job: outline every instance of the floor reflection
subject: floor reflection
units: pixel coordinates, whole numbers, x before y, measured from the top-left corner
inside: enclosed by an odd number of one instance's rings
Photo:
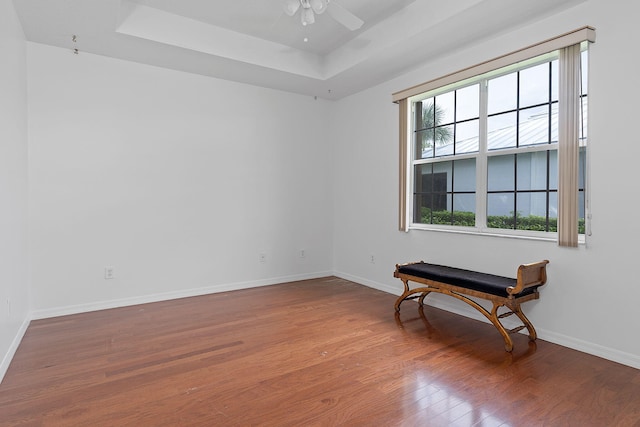
[[[399,329],[406,334],[410,332],[423,334],[427,340],[435,339],[448,344],[453,348],[458,348],[465,343],[460,341],[459,336],[452,336],[447,328],[446,322],[440,322],[436,328],[427,317],[425,310],[435,310],[446,313],[447,316],[454,316],[459,317],[469,322],[472,328],[482,328],[482,335],[488,335],[495,334],[499,339],[498,343],[502,343],[502,338],[494,326],[487,322],[482,322],[475,319],[467,318],[435,308],[427,306],[418,306],[416,310],[418,317],[405,312],[395,312],[395,321]],[[494,361],[499,360],[500,364],[505,365],[530,356],[536,352],[537,348],[536,342],[527,340],[525,344],[523,339],[516,344],[512,352],[505,352],[503,346],[499,345],[495,347],[496,352],[470,352],[469,356],[473,356],[478,357],[487,361]],[[421,322],[421,329],[416,329],[412,324],[416,322]],[[526,337],[524,333],[519,335]],[[489,359],[485,356],[491,356]],[[405,310],[408,312],[413,310]],[[464,351],[468,351],[467,347]],[[495,355],[499,355],[496,359]]]
[[[413,366],[404,373],[412,378],[404,384],[405,407],[408,413],[404,414],[402,425],[449,426],[511,426],[506,410],[494,396],[494,389],[498,395],[511,387],[517,387],[526,370],[518,363],[536,353],[537,345],[525,336],[517,340],[512,353],[504,351],[502,338],[493,325],[426,306],[395,313],[395,323],[407,342],[414,346],[423,343],[429,357],[417,357]]]

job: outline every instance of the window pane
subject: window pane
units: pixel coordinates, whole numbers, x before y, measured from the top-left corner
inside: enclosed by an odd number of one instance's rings
[[[588,128],[587,124],[588,112],[588,98],[586,97],[581,98],[579,113],[579,131],[580,145],[586,145],[586,139],[588,136],[588,131],[587,133]]]
[[[514,193],[501,193],[499,194],[489,194],[487,198],[487,226],[491,228],[497,228],[514,229]]]
[[[432,164],[423,164],[421,165],[416,165],[414,171],[414,193],[420,193],[431,192],[433,187],[431,179],[432,171]]]
[[[431,213],[433,211],[447,210],[449,205],[447,203],[447,190],[450,185],[451,177],[451,162],[444,162],[450,165],[448,169],[446,166],[440,165],[424,164],[415,166],[414,193],[414,222],[421,223],[430,223]]]
[[[456,154],[476,152],[479,151],[479,120],[473,120],[456,124],[455,134],[456,146]]]
[[[488,114],[492,114],[512,110],[517,107],[517,73],[513,73],[490,80],[488,86]]]
[[[578,208],[579,219],[580,219],[584,220],[585,216],[585,196],[583,191],[579,191],[578,198],[579,199]]]
[[[586,161],[586,147],[580,147],[579,150],[578,174],[578,183],[579,189],[585,189],[585,183]]]
[[[414,168],[414,223],[424,223],[475,226],[475,212],[476,196],[475,191],[476,169],[476,159],[467,159],[463,160],[448,161],[417,165]]]
[[[558,205],[557,192],[549,192],[549,232],[557,232]]]
[[[488,195],[488,215],[512,216],[514,212],[514,193],[495,193]]]
[[[434,126],[433,123],[434,123],[433,112],[434,98],[432,97],[415,103],[415,129],[419,130]]]
[[[416,130],[431,129],[448,123],[444,119],[446,114],[451,114],[452,118],[453,103],[449,108],[451,112],[447,113],[441,104],[446,101],[446,97],[440,96],[435,100],[431,98],[415,103],[415,126]],[[449,142],[453,134],[447,135],[437,134],[435,136],[436,140],[440,142]]]
[[[447,208],[449,195],[445,194],[432,194],[414,195],[414,217],[413,222],[418,223],[423,223],[427,224],[434,223],[440,223],[438,222],[433,222],[432,218],[434,215],[443,216],[451,213]]]
[[[550,78],[549,71],[549,63],[545,63],[520,71],[520,108],[522,108],[549,102],[549,82]]]
[[[459,160],[454,162],[454,183],[453,192],[475,192],[476,186],[476,159],[467,159],[465,160]]]
[[[558,215],[558,199],[557,192],[553,191],[549,193],[549,217],[555,219],[557,219]]]
[[[521,110],[519,116],[519,146],[523,146],[544,143],[548,143],[550,139],[549,130],[549,108],[546,104],[545,106],[530,108]]]
[[[488,191],[515,191],[514,167],[515,155],[507,155],[505,156],[493,156],[488,158],[488,175],[487,179]]]
[[[453,223],[453,218],[452,213],[450,207],[452,203],[451,200],[452,196],[449,194],[443,197],[448,208],[447,209],[433,210],[432,215],[432,224],[438,224],[449,225]]]
[[[539,231],[547,231],[547,221],[546,217],[547,203],[547,197],[546,193],[528,193],[518,193],[517,198],[517,208],[516,229]]]
[[[547,154],[546,150],[541,152],[525,153],[518,154],[517,159],[517,187],[518,191],[537,190],[546,190],[547,186]]]
[[[456,120],[459,121],[466,120],[479,117],[479,83],[472,86],[457,90],[456,97]]]
[[[588,51],[584,50],[581,54],[581,95],[586,95],[588,92]]]
[[[557,150],[549,150],[549,170],[550,168],[549,177],[549,190],[558,190],[558,154]]]
[[[431,211],[430,207],[432,204],[432,195],[414,195],[414,212],[413,223],[424,223],[428,224],[431,223]]]
[[[440,182],[445,184],[440,187],[439,186],[438,191],[450,192],[452,190],[453,172],[453,162],[449,161],[445,162],[439,162],[433,164],[433,173],[438,176],[443,177]]]
[[[554,143],[558,142],[558,104],[556,103],[552,105],[551,127],[551,140],[550,142]]]
[[[502,114],[488,117],[487,121],[488,130],[487,139],[488,149],[491,150],[514,147],[516,146],[516,122],[517,116],[515,112]]]
[[[455,92],[453,91],[435,97],[436,106],[435,113],[435,125],[446,124],[450,124],[454,122],[455,100],[454,96]]]
[[[475,194],[453,194],[453,212],[454,210],[453,221],[453,225],[475,227],[475,202],[476,204]]]
[[[559,71],[558,59],[551,62],[552,67],[551,86],[551,101],[558,101],[559,93],[558,84],[559,80],[559,76],[558,69]]]
[[[419,159],[430,158],[434,156],[434,146],[433,141],[434,133],[434,129],[429,129],[416,132],[414,144],[415,150],[414,158]]]
[[[578,230],[579,234],[585,234],[585,196],[583,191],[580,191],[578,195],[578,200],[579,198],[578,205],[579,213],[578,226]]]
[[[439,126],[434,129],[434,137],[432,141],[435,139],[435,156],[438,157],[452,155],[454,154],[453,139],[454,129],[454,125],[447,125],[445,126]]]

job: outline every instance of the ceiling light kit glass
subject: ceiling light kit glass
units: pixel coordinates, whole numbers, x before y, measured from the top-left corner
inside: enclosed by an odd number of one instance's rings
[[[315,23],[315,14],[320,14],[324,13],[328,6],[330,0],[286,0],[284,7],[285,13],[290,16],[294,16],[300,8],[301,23],[304,26]]]

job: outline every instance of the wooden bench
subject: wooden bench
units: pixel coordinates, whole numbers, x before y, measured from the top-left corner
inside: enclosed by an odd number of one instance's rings
[[[511,278],[456,268],[420,262],[397,264],[394,276],[402,280],[404,284],[404,291],[395,303],[395,310],[399,313],[401,303],[406,300],[417,299],[421,307],[426,296],[432,292],[442,293],[456,298],[472,306],[485,316],[498,330],[504,339],[506,352],[511,352],[513,348],[513,342],[509,334],[518,332],[526,327],[532,342],[538,337],[532,324],[522,311],[521,304],[527,301],[534,300],[539,298],[538,288],[547,282],[546,267],[548,259],[535,263],[520,265],[517,271],[517,278]],[[522,321],[523,325],[510,330],[505,329],[499,319],[515,314]],[[469,297],[481,298],[492,302],[493,306],[490,312]],[[498,315],[498,309],[503,306],[511,310]],[[423,285],[412,289],[409,284],[410,281]]]

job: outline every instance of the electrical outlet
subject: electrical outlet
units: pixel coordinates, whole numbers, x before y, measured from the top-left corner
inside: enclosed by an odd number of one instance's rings
[[[114,279],[115,275],[115,268],[111,266],[108,266],[104,268],[104,279],[106,280],[110,279]]]
[[[376,256],[372,255],[370,257],[370,263],[375,264],[375,257]]]
[[[305,249],[301,249],[299,253],[299,257],[301,258],[305,258],[306,257],[306,253]]]
[[[260,253],[259,256],[259,261],[262,263],[266,263],[267,259],[267,257],[266,253]]]

